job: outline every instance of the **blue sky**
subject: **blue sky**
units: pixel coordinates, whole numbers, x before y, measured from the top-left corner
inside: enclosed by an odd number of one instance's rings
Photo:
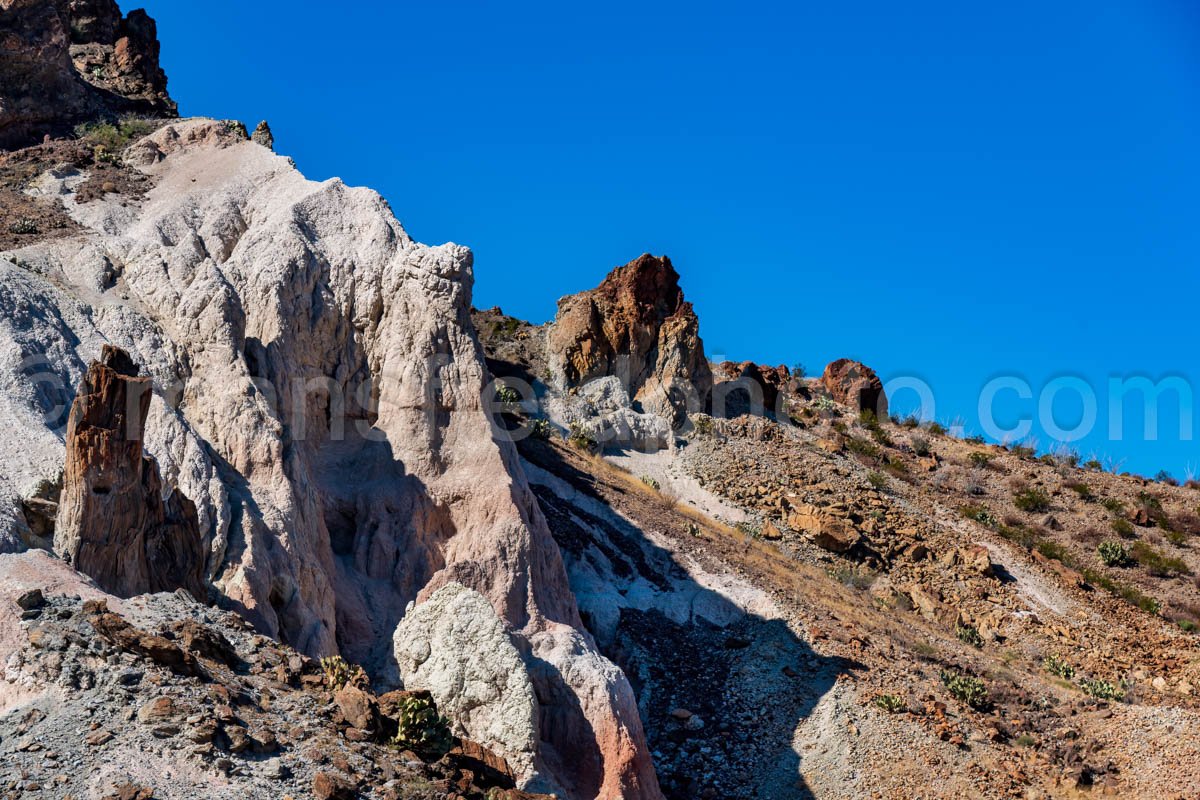
[[[933,388],[939,420],[961,417],[976,432],[979,390],[996,375],[1021,375],[1035,392],[1033,401],[1003,393],[996,416],[1002,427],[1036,414],[1037,399],[1055,376],[1079,376],[1096,389],[1097,430],[1073,446],[1143,472],[1200,470],[1200,446],[1180,438],[1177,414],[1165,413],[1157,442],[1141,441],[1141,411],[1129,411],[1123,441],[1109,440],[1108,376],[1197,379],[1195,310],[1200,270],[1200,7],[1187,0],[1105,0],[984,4],[955,2],[729,3],[344,3],[145,0],[159,27],[171,90],[183,113],[271,122],[278,144],[311,178],[335,177],[381,191],[415,239],[466,243],[476,254],[476,301],[538,322],[552,317],[557,297],[595,285],[609,269],[647,251],[671,256],[697,309],[709,355],[820,367],[838,356],[858,357],[887,377],[918,376]],[[1069,387],[1053,406],[1059,428],[1073,428],[1084,406]],[[902,410],[915,402],[910,393],[895,396]],[[1034,434],[1045,448],[1051,439],[1035,424]]]

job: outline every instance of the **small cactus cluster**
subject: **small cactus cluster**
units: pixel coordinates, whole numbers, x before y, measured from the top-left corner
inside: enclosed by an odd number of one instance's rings
[[[448,720],[439,714],[433,699],[426,694],[422,693],[403,698],[398,705],[396,719],[398,726],[397,732],[391,743],[395,746],[427,757],[440,758],[450,751],[455,745],[455,739],[450,730]]]
[[[326,685],[329,690],[335,692],[350,684],[362,687],[368,683],[367,676],[360,666],[348,663],[339,655],[321,658],[320,663],[323,672]]]

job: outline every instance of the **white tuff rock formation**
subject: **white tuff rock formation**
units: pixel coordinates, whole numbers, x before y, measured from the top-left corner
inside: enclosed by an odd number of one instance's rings
[[[505,625],[482,595],[457,583],[450,583],[435,592],[426,602],[407,614],[397,628],[394,640],[395,655],[406,690],[429,690],[441,712],[451,717],[456,734],[486,746],[505,758],[515,773],[528,781],[535,773],[538,710],[534,690]]]
[[[335,181],[308,182],[290,161],[247,139],[242,127],[206,119],[169,124],[128,150],[125,158],[157,182],[142,202],[113,197],[76,205],[72,193],[79,174],[48,174],[38,185],[42,193],[57,194],[86,233],[23,249],[0,261],[0,541],[17,549],[27,532],[19,502],[62,468],[62,423],[86,366],[107,342],[126,350],[157,385],[146,425],[146,451],[158,461],[165,487],[176,488],[195,504],[209,575],[219,593],[260,627],[311,654],[341,653],[382,673],[391,665],[393,632],[411,601],[419,605],[451,581],[480,593],[510,629],[541,701],[539,754],[549,773],[573,798],[659,798],[632,691],[620,671],[599,656],[583,628],[557,551],[508,441],[495,439],[479,398],[487,372],[470,324],[471,254],[460,245],[424,246],[411,240],[378,194]]]

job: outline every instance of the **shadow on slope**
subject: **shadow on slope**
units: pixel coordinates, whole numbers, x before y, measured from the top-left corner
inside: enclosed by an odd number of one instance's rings
[[[745,610],[769,605],[766,595],[727,577],[685,568],[696,540],[693,520],[655,492],[608,479],[609,468],[561,445],[527,439],[519,444],[538,502],[562,551],[584,621],[606,655],[624,669],[634,688],[664,794],[671,800],[690,798],[809,798],[815,796],[800,774],[800,757],[793,745],[795,731],[843,671],[853,666],[841,659],[819,656],[781,621]],[[673,551],[657,543],[673,540]]]

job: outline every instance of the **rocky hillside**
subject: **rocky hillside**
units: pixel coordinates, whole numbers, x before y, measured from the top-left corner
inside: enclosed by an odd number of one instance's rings
[[[0,83],[0,148],[9,149],[42,141],[43,136],[61,136],[77,124],[124,115],[175,116],[176,106],[167,93],[167,78],[160,65],[156,23],[141,9],[123,16],[114,0],[0,0],[0,59],[3,63],[3,79]]]
[[[764,364],[709,364],[696,314],[669,259],[645,254],[560,303],[556,318],[542,326],[472,307],[473,257],[465,247],[416,243],[374,191],[309,180],[273,149],[269,128],[213,119],[174,119],[150,18],[103,1],[0,0],[0,74],[0,349],[0,797],[140,798],[641,798],[1194,797],[1200,794],[1199,685],[1198,492],[1102,471],[1094,464],[953,438],[934,424],[889,418],[881,380],[867,365],[840,359],[816,379]]]
[[[564,362],[559,325],[532,326],[493,310],[475,314],[492,369],[520,388],[528,380],[538,401],[509,406],[525,468],[564,557],[584,621],[634,686],[666,797],[1060,797],[1064,796],[1193,797],[1200,788],[1200,742],[1185,734],[1198,720],[1197,585],[1198,490],[1108,472],[1065,451],[1055,457],[953,437],[935,423],[876,416],[888,407],[878,376],[863,364],[838,360],[816,380],[749,363],[716,365],[708,413],[696,413],[653,448],[610,422],[617,412],[640,416],[645,408],[601,377],[559,393],[551,365]],[[644,263],[645,257],[611,273],[606,284]]]

